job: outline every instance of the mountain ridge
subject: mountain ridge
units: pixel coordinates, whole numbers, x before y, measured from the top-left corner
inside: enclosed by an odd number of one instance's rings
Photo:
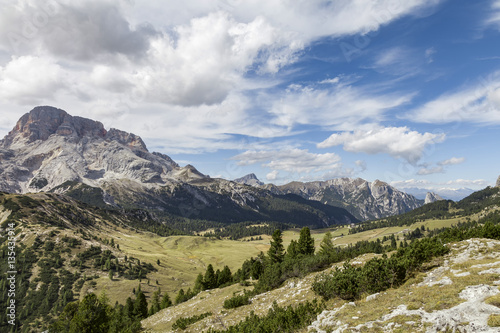
[[[192,164],[181,167],[167,155],[149,151],[140,136],[115,129],[106,130],[100,122],[80,117],[73,117],[63,110],[47,106],[41,106],[22,116],[13,129],[0,143],[0,172],[5,176],[0,178],[0,191],[19,193],[56,191],[61,194],[68,193],[85,202],[101,206],[108,204],[118,208],[155,210],[157,216],[208,220],[227,223],[274,220],[285,223],[285,216],[293,223],[319,227],[334,224],[354,223],[358,220],[341,208],[335,210],[325,205],[321,206],[274,194],[264,189],[259,189],[222,179],[212,178],[201,173]],[[295,215],[278,214],[284,207]]]
[[[419,207],[424,204],[424,200],[420,200],[411,195],[396,189],[385,182],[378,180],[370,182],[360,178],[338,178],[322,181],[305,182],[293,181],[284,185],[264,184],[258,180],[254,174],[250,174],[236,180],[257,187],[266,189],[276,194],[295,194],[309,200],[317,201],[337,207],[345,208],[352,214],[361,220],[365,220],[376,219],[403,213]]]

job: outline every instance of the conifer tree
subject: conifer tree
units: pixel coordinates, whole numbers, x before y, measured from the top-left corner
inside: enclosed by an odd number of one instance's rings
[[[293,259],[296,258],[299,253],[299,246],[297,241],[294,240],[293,239],[287,249],[287,253],[286,254],[288,257]]]
[[[148,313],[149,317],[150,316],[160,311],[160,305],[159,296],[159,292],[157,291],[156,290],[153,294],[151,301],[151,304]]]
[[[270,245],[271,245],[267,253],[272,264],[273,263],[280,263],[283,261],[284,255],[284,249],[283,245],[282,234],[280,230],[276,229],[272,235],[272,239]]]
[[[324,236],[320,245],[320,250],[319,248],[318,254],[327,256],[327,255],[331,254],[334,250],[334,246],[332,241],[333,237],[330,232],[327,232]]]
[[[314,240],[311,236],[309,227],[305,227],[301,229],[298,244],[299,253],[305,255],[313,255],[315,250],[314,241]]]
[[[207,289],[212,289],[216,287],[216,278],[214,270],[212,264],[209,264],[206,271],[204,278],[204,282],[206,290]]]
[[[172,302],[167,292],[166,291],[162,298],[160,305],[160,309],[163,309],[172,306]]]
[[[175,302],[177,304],[179,304],[183,302],[185,297],[185,293],[183,289],[181,288],[178,293],[176,297]]]
[[[140,319],[143,319],[147,317],[148,311],[148,306],[146,298],[143,292],[139,291],[137,294],[136,299],[134,303],[134,310],[137,315]]]
[[[203,290],[205,290],[205,285],[203,275],[200,273],[199,273],[195,281],[194,290],[195,292],[199,292]]]

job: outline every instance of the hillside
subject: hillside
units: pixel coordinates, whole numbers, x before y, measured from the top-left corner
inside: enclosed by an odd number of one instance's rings
[[[365,295],[362,299],[352,302],[336,299],[328,302],[325,308],[309,326],[307,332],[348,332],[362,330],[373,332],[387,332],[392,330],[410,332],[440,331],[444,329],[466,331],[497,332],[497,328],[490,326],[500,314],[499,282],[500,266],[500,242],[487,239],[473,239],[449,244],[450,253],[434,261],[421,272],[409,280],[402,287],[371,295]],[[247,288],[237,285],[225,288],[205,291],[185,303],[163,310],[142,322],[147,332],[172,332],[171,326],[178,319],[186,316],[212,312],[212,315],[189,326],[184,332],[202,332],[210,328],[224,329],[245,319],[251,311],[259,316],[265,316],[275,301],[278,306],[284,307],[310,301],[317,297],[311,288],[315,280],[321,273],[313,273],[302,279],[293,279],[278,289],[253,297],[250,304],[235,309],[225,310],[222,305],[225,300]],[[377,255],[364,255],[355,258],[352,262],[360,266]],[[342,262],[333,266],[342,267]],[[323,272],[331,272],[334,267]],[[497,320],[495,325],[500,325]]]
[[[87,293],[105,290],[111,302],[124,304],[128,297],[134,297],[133,291],[140,285],[148,299],[160,288],[173,297],[179,289],[193,286],[197,273],[204,272],[209,263],[220,269],[227,265],[234,271],[247,259],[267,249],[266,240],[250,242],[211,239],[207,237],[183,236],[159,223],[144,211],[127,211],[105,210],[86,205],[63,195],[43,193],[24,195],[0,193],[0,250],[4,259],[7,253],[7,233],[12,225],[16,235],[16,246],[15,250],[18,287],[16,294],[18,315],[17,320],[23,324],[23,332],[28,332],[28,326],[37,327],[36,332],[46,329],[56,315],[70,302],[83,298]],[[5,312],[2,313],[0,332],[6,327]],[[5,275],[1,275],[0,288],[5,291]],[[2,260],[1,269],[6,273],[8,261]],[[146,230],[152,230],[171,237],[162,237]],[[1,306],[5,306],[8,299],[4,298]]]

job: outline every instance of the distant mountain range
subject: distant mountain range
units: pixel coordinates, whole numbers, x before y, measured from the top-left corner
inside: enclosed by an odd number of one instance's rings
[[[444,199],[458,201],[468,196],[476,191],[468,188],[459,188],[455,189],[443,188],[437,188],[432,190],[432,192],[438,195]],[[414,196],[419,199],[425,199],[429,190],[424,188],[419,188],[414,187],[408,188],[401,189],[405,192]]]
[[[236,181],[266,189],[276,194],[295,194],[309,200],[317,201],[334,206],[344,208],[361,220],[371,220],[404,213],[424,205],[425,201],[417,199],[413,196],[398,190],[384,182],[377,180],[373,182],[369,182],[360,178],[339,178],[325,181],[303,182],[293,182],[283,185],[264,184],[257,179],[253,174],[234,180]],[[432,194],[428,200],[437,199],[440,197]]]

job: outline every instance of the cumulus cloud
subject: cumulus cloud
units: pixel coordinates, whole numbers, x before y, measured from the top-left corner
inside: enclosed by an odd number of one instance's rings
[[[396,158],[402,158],[411,163],[415,163],[423,156],[426,146],[442,142],[445,138],[445,134],[420,133],[416,131],[411,131],[406,127],[380,127],[372,130],[358,130],[351,132],[334,133],[328,138],[316,146],[319,148],[325,148],[342,145],[344,150],[352,152],[362,152],[370,154],[386,153]]]
[[[7,5],[8,11],[3,11],[2,20],[9,23],[0,25],[0,30],[7,31],[3,40],[15,52],[26,52],[43,49],[53,55],[76,60],[103,60],[102,56],[111,55],[122,55],[134,57],[142,57],[149,48],[149,39],[157,33],[151,25],[144,24],[133,27],[125,17],[119,2],[89,0],[84,2],[66,1],[57,1],[39,2],[22,0],[16,5]]]
[[[0,67],[0,98],[7,100],[15,100],[22,104],[39,104],[45,100],[53,98],[58,91],[65,88],[68,84],[63,69],[56,63],[49,59],[32,56],[22,56],[11,60],[5,67]]]
[[[292,133],[298,124],[329,126],[334,129],[351,130],[361,121],[377,123],[386,111],[410,101],[413,96],[405,95],[379,96],[365,88],[351,86],[340,78],[326,80],[315,86],[279,91],[280,75],[287,66],[297,61],[308,46],[326,36],[339,37],[356,34],[366,34],[405,16],[418,14],[420,10],[434,7],[439,0],[412,0],[390,4],[386,0],[338,1],[326,3],[319,0],[289,2],[262,0],[249,1],[193,0],[163,4],[153,1],[88,0],[84,1],[58,0],[41,1],[29,0],[0,0],[0,53],[2,57],[0,83],[0,104],[50,104],[65,108],[73,114],[97,117],[108,125],[134,131],[164,144],[169,149],[194,152],[239,148],[232,135],[248,135],[260,137],[276,137]]]
[[[470,122],[481,124],[500,124],[500,72],[495,72],[491,76],[480,78],[477,83],[455,92],[442,95],[436,99],[427,103],[420,107],[413,110],[406,117],[415,122],[430,123]]]
[[[272,171],[266,175],[266,179],[270,181],[274,181],[278,179],[279,171],[275,170]]]
[[[266,167],[276,170],[280,170],[290,172],[303,173],[303,172],[307,173],[335,169],[341,167],[340,163],[341,159],[339,156],[333,153],[317,154],[309,152],[307,149],[300,149],[295,148],[276,151],[266,150],[259,151],[253,150],[246,151],[231,158],[237,160],[239,165],[250,165],[259,163]]]

